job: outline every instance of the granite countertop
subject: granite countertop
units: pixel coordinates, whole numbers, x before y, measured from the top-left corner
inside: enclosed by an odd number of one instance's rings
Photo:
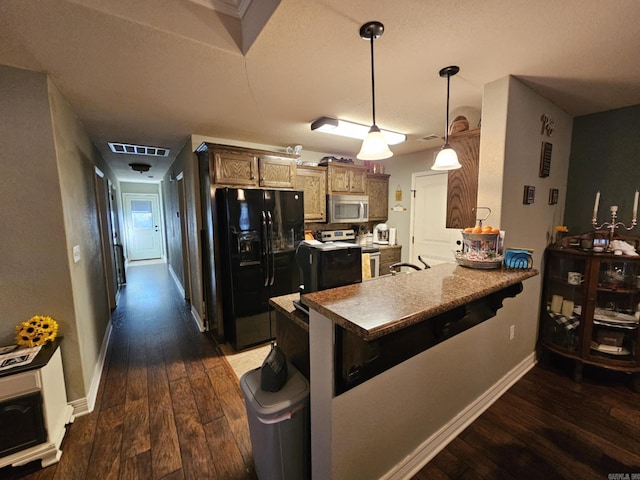
[[[270,303],[274,308],[283,314],[296,324],[308,332],[309,328],[307,315],[294,307],[293,300],[300,300],[300,293],[293,293],[291,294],[271,298]]]
[[[496,269],[492,270],[473,269],[447,263],[434,266],[429,269],[379,277],[370,281],[301,295],[301,302],[322,314],[337,324],[367,341],[378,338],[470,302],[539,274],[537,269],[523,270]],[[294,309],[291,301],[297,294],[288,301]]]

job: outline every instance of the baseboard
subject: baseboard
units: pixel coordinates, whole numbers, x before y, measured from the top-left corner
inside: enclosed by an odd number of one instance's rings
[[[176,274],[171,265],[171,264],[168,263],[169,271],[173,279],[175,284],[180,292],[181,297],[185,299],[185,290]]]
[[[77,399],[69,403],[73,408],[73,413],[74,417],[85,415],[92,412],[95,407],[98,391],[107,353],[110,338],[112,331],[112,324],[110,319],[102,342],[99,356],[93,373],[91,385],[89,390],[89,394],[85,397]]]
[[[190,310],[193,318],[200,332],[205,332],[204,323],[196,309],[195,309],[193,305],[191,305],[191,309]]]
[[[536,354],[533,352],[509,372],[446,425],[428,439],[421,445],[408,457],[380,478],[387,480],[395,480],[410,479],[465,429],[483,413],[514,384],[536,365]]]

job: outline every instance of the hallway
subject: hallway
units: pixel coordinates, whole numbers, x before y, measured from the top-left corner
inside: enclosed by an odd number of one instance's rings
[[[0,470],[0,477],[4,479],[54,480],[107,479],[255,479],[245,407],[236,377],[214,342],[198,330],[186,303],[181,297],[165,264],[156,263],[127,268],[127,282],[112,317],[113,328],[95,408],[92,413],[78,418],[70,425],[62,446],[63,454],[60,462],[45,469],[39,469],[39,462],[16,468]]]

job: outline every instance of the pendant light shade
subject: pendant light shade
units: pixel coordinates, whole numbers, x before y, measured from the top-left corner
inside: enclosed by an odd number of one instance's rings
[[[364,140],[360,151],[357,156],[358,159],[363,160],[379,160],[391,157],[393,154],[390,150],[384,137],[379,128],[374,124],[370,129],[368,135]]]
[[[374,40],[380,37],[384,31],[384,25],[377,21],[371,21],[361,26],[360,31],[360,35],[362,39],[370,41],[371,51],[371,74],[372,96],[372,109],[373,123],[366,138],[364,140],[360,151],[356,157],[361,160],[380,160],[390,158],[393,154],[390,150],[386,141],[376,124],[375,109],[375,87],[374,64]]]
[[[447,77],[447,89],[446,112],[445,139],[445,143],[439,153],[437,154],[436,159],[431,169],[434,170],[452,170],[461,168],[461,165],[458,160],[457,154],[454,149],[450,146],[448,141],[449,119],[449,108],[450,86],[450,77],[458,73],[460,68],[457,66],[450,66],[442,69],[438,72],[441,78]]]

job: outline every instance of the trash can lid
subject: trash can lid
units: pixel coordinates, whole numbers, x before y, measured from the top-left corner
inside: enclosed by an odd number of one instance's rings
[[[295,409],[303,403],[307,402],[310,390],[308,381],[294,366],[288,363],[287,367],[288,373],[287,380],[282,389],[276,392],[263,391],[260,387],[261,372],[259,368],[249,371],[242,376],[240,381],[241,389],[246,399],[251,405],[254,411],[263,417],[278,416],[290,410]]]

